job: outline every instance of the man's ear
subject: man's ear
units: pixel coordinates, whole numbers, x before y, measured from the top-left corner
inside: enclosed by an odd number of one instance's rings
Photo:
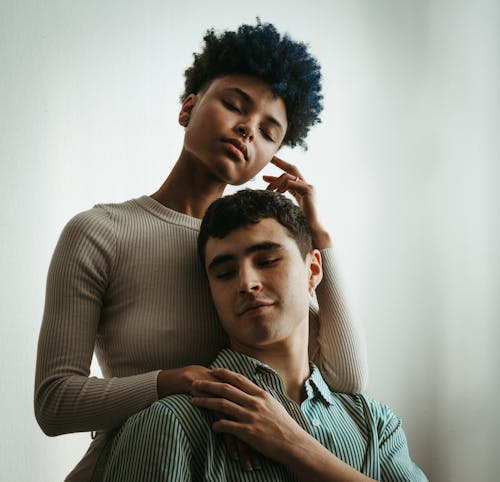
[[[309,292],[311,296],[312,294],[321,281],[323,273],[322,268],[322,264],[320,250],[314,249],[307,255],[307,259],[309,271]]]
[[[191,94],[186,97],[182,103],[181,110],[180,109],[178,120],[180,125],[186,127],[188,126],[192,111],[197,101],[198,97],[196,94]]]

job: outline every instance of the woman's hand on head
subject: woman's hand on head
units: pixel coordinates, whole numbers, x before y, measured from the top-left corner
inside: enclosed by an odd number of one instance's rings
[[[317,249],[324,249],[332,246],[332,242],[329,234],[320,222],[316,203],[314,186],[306,182],[304,178],[296,166],[275,156],[270,162],[285,172],[279,176],[263,176],[264,181],[268,182],[267,190],[276,191],[280,193],[288,192],[294,197],[304,213],[311,229],[313,238],[313,247]]]

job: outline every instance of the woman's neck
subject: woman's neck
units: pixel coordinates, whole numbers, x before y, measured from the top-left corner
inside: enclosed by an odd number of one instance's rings
[[[225,190],[226,184],[217,179],[198,162],[190,160],[187,156],[181,156],[163,184],[151,197],[165,206],[176,211],[199,219],[203,218],[204,214],[211,203],[222,196]]]

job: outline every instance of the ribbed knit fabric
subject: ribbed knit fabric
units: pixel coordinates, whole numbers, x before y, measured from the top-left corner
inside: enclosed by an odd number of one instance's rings
[[[45,310],[39,339],[35,385],[35,415],[45,433],[52,436],[72,432],[99,431],[83,460],[67,480],[78,481],[101,480],[112,430],[120,426],[127,418],[158,400],[156,381],[159,370],[194,364],[209,365],[226,342],[226,337],[218,323],[206,280],[196,255],[196,242],[200,220],[169,209],[147,196],[118,204],[99,205],[74,217],[65,227],[55,250],[48,273]],[[366,362],[364,345],[358,331],[343,303],[338,281],[335,274],[332,250],[322,250],[324,277],[317,294],[321,317],[316,309],[311,309],[311,356],[335,391],[355,392],[361,390],[366,383]],[[89,377],[91,358],[94,350],[105,378]]]

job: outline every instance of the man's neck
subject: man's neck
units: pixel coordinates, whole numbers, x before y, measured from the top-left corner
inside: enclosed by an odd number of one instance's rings
[[[192,160],[183,152],[174,167],[161,187],[151,197],[165,206],[173,210],[201,219],[209,205],[214,201],[222,196],[226,185],[213,177],[199,163]]]
[[[250,347],[237,342],[236,340],[231,340],[231,349],[259,360],[274,369],[279,374],[283,381],[288,395],[299,404],[306,398],[305,383],[310,375],[310,369],[308,353],[308,343],[303,340],[308,340],[308,336],[302,334],[281,342],[261,347]]]

